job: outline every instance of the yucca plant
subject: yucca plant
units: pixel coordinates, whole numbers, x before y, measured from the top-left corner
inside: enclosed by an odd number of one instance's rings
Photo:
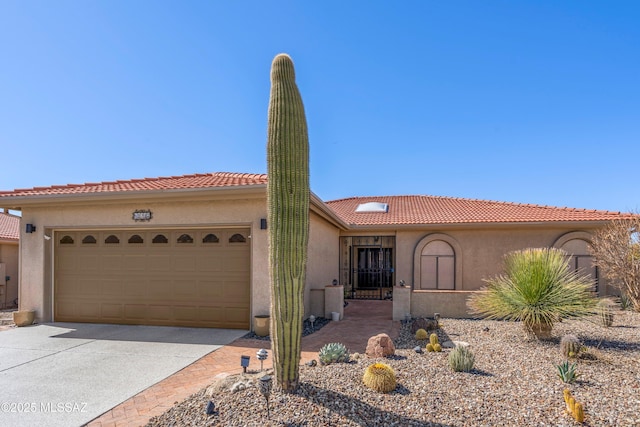
[[[595,313],[596,300],[591,290],[594,282],[587,276],[580,275],[569,267],[569,259],[563,250],[552,248],[532,248],[508,253],[505,257],[505,273],[485,281],[488,285],[483,291],[470,297],[468,305],[472,312],[489,319],[499,319],[521,321],[526,332],[540,338],[548,338],[553,325],[561,319],[588,316]]]

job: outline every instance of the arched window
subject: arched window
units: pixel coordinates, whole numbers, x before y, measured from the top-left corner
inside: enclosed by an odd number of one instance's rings
[[[598,293],[598,282],[599,276],[597,267],[593,265],[593,258],[589,250],[589,244],[587,241],[580,239],[570,239],[560,247],[568,253],[569,261],[569,268],[577,272],[582,275],[589,275],[594,281],[594,291]]]
[[[194,240],[193,239],[189,234],[183,234],[177,238],[177,243],[185,244],[186,243],[188,244],[193,243]]]
[[[435,240],[430,242],[422,249],[420,259],[420,276],[419,289],[436,289],[453,290],[455,287],[455,254],[453,248],[446,242],[439,240]]]
[[[152,243],[155,244],[164,244],[168,243],[168,241],[167,237],[162,234],[158,234],[152,239]]]
[[[144,243],[144,242],[143,238],[139,235],[135,234],[136,235],[132,235],[128,240],[128,243],[133,244],[140,244]]]
[[[205,236],[202,241],[204,243],[217,243],[219,242],[219,238],[214,234],[212,234],[210,233]]]
[[[590,252],[589,247],[591,243],[591,235],[583,231],[574,231],[565,234],[558,238],[552,247],[560,248],[568,254],[569,267],[573,270],[578,272],[583,275],[590,275],[594,283],[594,292],[599,292],[599,272],[597,267],[593,265],[593,258]]]
[[[85,235],[83,240],[82,238],[82,244],[86,245],[87,244],[92,244],[97,243],[97,239],[90,234],[86,236]]]
[[[64,235],[60,240],[60,244],[74,244],[74,241],[72,237],[68,235]]]
[[[236,233],[229,238],[229,242],[232,243],[244,243],[246,242],[246,238],[240,234],[238,233]]]
[[[105,244],[119,244],[120,242],[119,238],[117,236],[113,235],[109,235],[105,240]]]

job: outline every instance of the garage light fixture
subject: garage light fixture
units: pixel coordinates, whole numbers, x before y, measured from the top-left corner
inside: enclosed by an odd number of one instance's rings
[[[32,233],[36,231],[36,226],[32,224],[28,223],[27,225],[26,223],[26,233]]]
[[[261,218],[260,221],[260,229],[265,230],[267,229],[267,219],[265,218]]]

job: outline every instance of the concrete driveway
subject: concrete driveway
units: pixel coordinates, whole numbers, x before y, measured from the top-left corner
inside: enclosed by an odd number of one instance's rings
[[[0,426],[81,426],[134,395],[185,367],[211,352],[247,333],[243,330],[67,323],[52,323],[12,329],[0,332]]]

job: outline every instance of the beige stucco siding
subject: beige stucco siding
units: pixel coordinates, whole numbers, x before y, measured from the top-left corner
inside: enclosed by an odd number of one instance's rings
[[[37,228],[35,233],[21,235],[22,243],[20,308],[26,310],[36,310],[38,321],[52,321],[52,316],[52,241],[44,238],[45,233],[50,236],[53,231],[87,229],[148,229],[188,227],[192,228],[212,226],[221,227],[235,227],[242,226],[251,230],[251,293],[252,313],[268,310],[269,297],[267,261],[267,230],[260,230],[260,218],[266,217],[266,206],[264,197],[218,201],[194,200],[173,200],[169,203],[158,200],[147,200],[138,203],[129,201],[121,203],[78,204],[43,207],[23,207],[23,222],[36,224]],[[136,210],[151,210],[153,217],[149,222],[137,222],[132,219],[132,213]]]
[[[311,289],[324,289],[325,286],[332,284],[332,280],[339,278],[339,230],[334,226],[316,214],[312,213],[310,217],[310,229],[307,268],[307,275],[305,293],[305,311],[306,315],[311,314],[310,299]]]
[[[500,273],[503,267],[503,258],[505,254],[511,251],[532,247],[551,247],[562,236],[566,233],[579,230],[591,232],[595,229],[586,227],[576,228],[554,227],[548,225],[544,226],[490,228],[481,226],[475,229],[441,229],[425,231],[398,231],[396,239],[397,254],[396,261],[397,280],[404,280],[408,284],[414,285],[416,279],[414,272],[414,257],[416,248],[422,240],[432,234],[437,233],[447,236],[454,240],[460,247],[460,253],[456,253],[456,263],[459,263],[461,280],[456,281],[456,290],[477,290],[484,285],[483,279],[488,278]]]

